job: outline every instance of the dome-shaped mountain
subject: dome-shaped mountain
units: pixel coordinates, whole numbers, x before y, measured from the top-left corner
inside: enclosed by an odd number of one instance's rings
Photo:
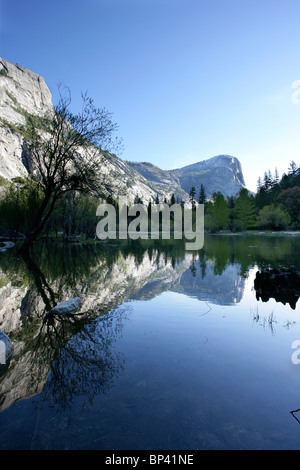
[[[215,192],[220,192],[225,196],[232,196],[239,192],[240,189],[245,187],[245,183],[240,162],[237,158],[227,155],[219,155],[197,163],[189,165],[179,169],[171,170],[170,174],[177,177],[183,190],[187,191],[188,193],[193,185],[197,192],[203,183],[207,196],[211,196]]]

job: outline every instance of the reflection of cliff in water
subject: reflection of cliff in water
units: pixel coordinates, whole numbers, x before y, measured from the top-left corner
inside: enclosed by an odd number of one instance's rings
[[[217,240],[217,249],[211,241],[198,253],[185,253],[184,243],[169,241],[131,243],[83,246],[70,245],[66,246],[55,243],[35,244],[27,249],[14,249],[0,254],[0,329],[9,336],[13,343],[14,351],[8,368],[2,369],[4,374],[0,378],[0,412],[20,400],[43,392],[51,396],[53,400],[63,406],[71,401],[71,395],[83,395],[92,400],[93,394],[107,389],[122,369],[125,358],[119,356],[112,346],[120,334],[128,314],[124,312],[117,318],[114,308],[131,299],[151,299],[165,291],[177,292],[216,304],[229,305],[240,301],[243,294],[245,274],[255,261],[255,253],[251,246],[248,251],[236,245],[237,240]],[[46,314],[53,305],[78,295],[84,303],[77,316],[54,318]]]
[[[201,301],[203,300],[220,305],[231,305],[240,302],[243,296],[245,280],[240,274],[240,266],[235,264],[227,265],[221,274],[216,275],[214,269],[214,262],[209,260],[198,259],[187,254],[184,262],[167,272],[159,273],[154,277],[146,282],[131,298],[142,300],[150,299],[163,292],[168,290],[196,298]]]
[[[197,268],[195,263],[187,270],[182,274],[179,285],[176,290],[184,294],[219,305],[230,305],[240,302],[243,296],[245,280],[240,274],[240,267],[237,265],[227,265],[221,275],[216,275],[214,272],[214,266],[213,262],[207,262],[205,268],[205,274],[203,274],[203,270]]]

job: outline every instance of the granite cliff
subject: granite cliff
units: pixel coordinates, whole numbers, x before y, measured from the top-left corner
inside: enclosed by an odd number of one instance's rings
[[[105,153],[105,160],[100,170],[105,175],[106,185],[113,197],[126,194],[132,202],[137,195],[145,202],[156,199],[157,193],[161,199],[170,198],[173,193],[179,200],[188,201],[190,188],[194,185],[197,193],[203,183],[205,187],[207,196],[211,196],[215,192],[220,191],[227,196],[234,195],[245,185],[240,162],[234,157],[223,155],[214,157],[179,169],[167,171],[148,163],[125,162],[113,154]],[[0,58],[0,176],[9,180],[15,177],[28,175],[29,170],[26,158],[26,141],[19,126],[24,125],[27,115],[41,116],[53,109],[51,93],[44,80],[41,76],[27,69]]]
[[[245,187],[245,183],[241,165],[238,159],[229,155],[219,155],[206,160],[171,171],[171,175],[178,178],[181,186],[184,191],[189,191],[192,186],[195,186],[196,190],[203,184],[209,196],[216,192],[221,191],[224,196],[228,196],[235,195],[240,189]]]
[[[174,188],[175,197],[180,197],[185,194],[189,194],[191,188],[194,186],[198,195],[201,185],[204,185],[207,197],[211,197],[214,192],[220,192],[225,196],[233,196],[237,194],[239,190],[245,187],[245,183],[240,162],[237,158],[227,155],[218,155],[203,161],[177,169],[165,171],[149,163],[127,162],[149,181],[155,183],[161,190]]]
[[[26,159],[26,142],[20,126],[25,124],[26,116],[43,116],[53,108],[51,93],[42,77],[31,71],[0,58],[0,176],[10,180],[18,176],[24,176],[28,174],[28,167]],[[137,194],[145,201],[156,198],[157,190],[141,175],[114,154],[105,153],[105,157],[100,171],[105,175],[106,185],[109,189],[109,193],[114,197],[121,195],[127,195],[132,202]]]

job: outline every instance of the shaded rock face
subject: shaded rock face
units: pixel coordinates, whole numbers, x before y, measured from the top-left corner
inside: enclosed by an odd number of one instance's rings
[[[289,267],[291,268],[285,269],[283,268],[279,270],[275,269],[270,269],[259,272],[256,273],[256,277],[254,281],[254,287],[256,291],[256,296],[257,300],[261,299],[263,302],[267,302],[270,298],[274,298],[278,302],[285,304],[288,303],[292,309],[296,309],[296,304],[300,295],[300,279],[293,266]]]

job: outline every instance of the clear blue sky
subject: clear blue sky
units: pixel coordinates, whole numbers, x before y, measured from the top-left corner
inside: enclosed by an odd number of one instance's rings
[[[53,95],[53,102],[57,97],[57,85],[61,81],[71,89],[73,111],[79,111],[81,91],[87,91],[97,105],[108,109],[119,126],[118,134],[124,140],[124,150],[120,157],[126,160],[148,161],[164,169],[171,169],[206,159],[219,154],[231,154],[241,161],[247,187],[255,191],[257,179],[269,168],[273,173],[276,166],[281,176],[293,159],[300,166],[300,104],[293,103],[292,95],[298,91],[292,88],[292,83],[300,79],[300,0],[27,0],[1,0],[1,32],[0,55],[43,76]]]

